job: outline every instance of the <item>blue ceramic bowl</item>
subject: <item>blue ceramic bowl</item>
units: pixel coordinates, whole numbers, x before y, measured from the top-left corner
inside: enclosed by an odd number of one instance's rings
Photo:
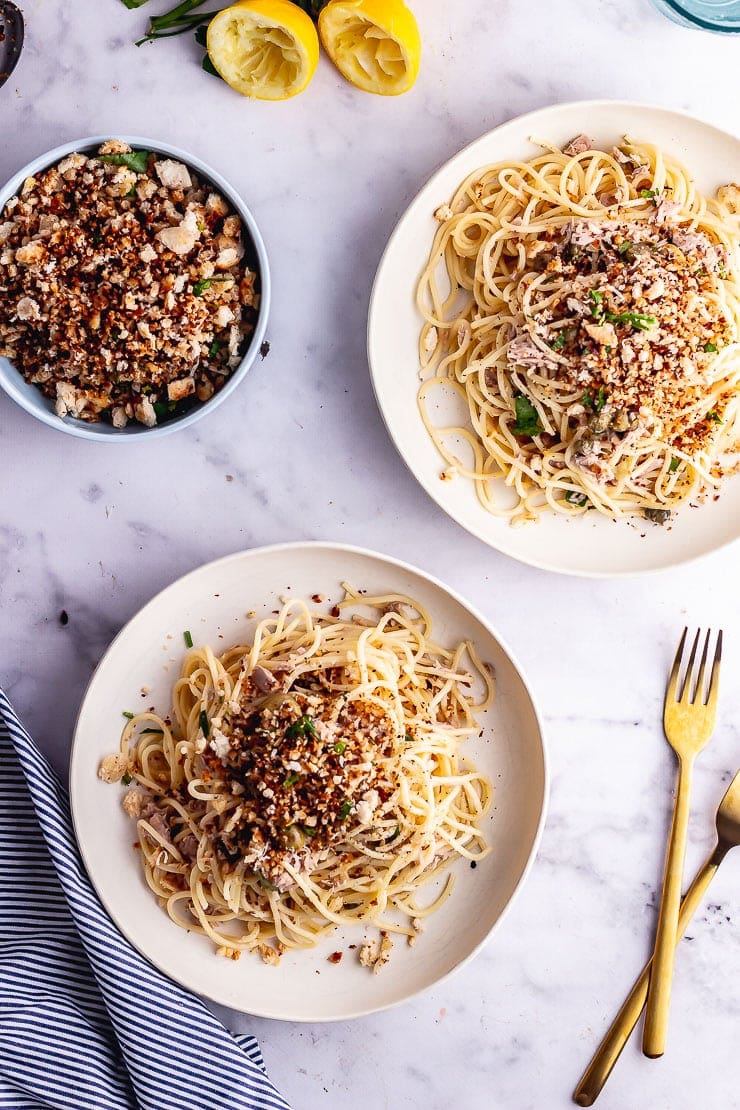
[[[669,18],[685,27],[701,29],[717,33],[732,34],[740,34],[740,0],[652,0],[655,7]]]
[[[159,437],[191,425],[225,401],[241,383],[255,360],[265,337],[270,305],[270,273],[265,245],[253,216],[238,194],[220,175],[198,159],[174,146],[142,137],[116,134],[89,137],[66,143],[38,157],[14,175],[0,190],[0,218],[8,201],[19,192],[26,178],[48,169],[73,151],[92,155],[107,139],[116,138],[128,143],[132,148],[146,149],[180,161],[193,170],[200,179],[209,183],[227,200],[242,220],[243,232],[250,237],[256,263],[260,301],[257,321],[244,356],[220,391],[182,415],[150,428],[132,421],[125,428],[117,429],[106,423],[91,423],[69,416],[61,418],[55,414],[53,399],[47,398],[35,385],[28,383],[8,358],[0,357],[0,387],[18,404],[29,413],[49,426],[80,438],[109,442],[130,442],[137,437]]]

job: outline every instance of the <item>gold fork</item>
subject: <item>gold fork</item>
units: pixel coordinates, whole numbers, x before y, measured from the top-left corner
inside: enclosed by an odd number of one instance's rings
[[[722,631],[718,634],[708,689],[705,696],[705,674],[709,648],[710,632],[706,635],[698,676],[694,676],[694,666],[701,630],[696,633],[686,668],[684,679],[679,691],[679,679],[687,634],[684,628],[670,676],[664,704],[664,728],[665,734],[678,759],[678,776],[673,816],[667,850],[661,902],[648,990],[647,1005],[642,1047],[645,1055],[652,1058],[660,1057],[665,1049],[675,950],[677,940],[683,869],[688,827],[691,780],[694,760],[707,743],[713,731],[716,717],[722,642]]]
[[[649,961],[602,1041],[578,1084],[573,1096],[575,1103],[582,1107],[592,1106],[601,1091],[639,1018],[646,1001],[651,962]],[[684,896],[679,917],[679,937],[683,934],[705,896],[708,887],[722,861],[731,849],[740,845],[740,771],[738,771],[722,799],[716,817],[717,843]]]

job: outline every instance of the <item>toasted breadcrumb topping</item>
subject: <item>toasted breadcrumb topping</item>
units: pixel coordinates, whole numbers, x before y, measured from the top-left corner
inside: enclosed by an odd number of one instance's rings
[[[242,356],[254,327],[259,298],[255,290],[256,274],[246,264],[241,222],[223,198],[181,163],[146,152],[133,152],[123,141],[105,142],[94,157],[75,152],[26,182],[0,215],[0,354],[10,359],[25,378],[55,402],[56,414],[123,428],[132,420],[151,427],[209,398],[221,389]]]
[[[571,432],[580,442],[572,461],[600,480],[609,481],[614,478],[611,457],[624,445],[657,436],[684,454],[693,455],[715,439],[730,393],[707,411],[717,354],[734,341],[733,324],[717,291],[730,266],[723,246],[677,222],[676,206],[670,198],[655,193],[650,221],[575,219],[563,225],[558,234],[538,239],[534,264],[539,274],[535,311],[529,286],[523,282],[514,305],[518,322],[507,349],[510,363],[537,377],[545,375],[564,398],[572,398],[567,411]]]
[[[361,946],[358,956],[361,966],[371,969],[374,974],[378,974],[390,959],[393,946],[393,941],[387,932],[381,930],[380,941],[373,940]]]
[[[392,758],[397,740],[390,718],[375,704],[358,700],[348,700],[314,684],[285,693],[273,691],[258,667],[245,687],[244,701],[251,706],[256,695],[267,693],[267,702],[260,709],[228,713],[214,729],[210,745],[204,756],[214,780],[224,782],[224,791],[244,798],[217,841],[218,850],[230,862],[243,859],[277,890],[289,889],[294,881],[287,867],[310,873],[325,856],[328,848],[342,843],[350,826],[369,826],[396,789]]]

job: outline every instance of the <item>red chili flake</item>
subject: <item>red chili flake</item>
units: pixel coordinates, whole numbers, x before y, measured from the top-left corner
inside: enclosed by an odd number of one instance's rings
[[[340,616],[340,609],[336,604],[330,611],[331,616],[337,618]]]
[[[328,962],[334,964],[338,964],[342,960],[343,956],[343,951],[334,951],[328,958]]]

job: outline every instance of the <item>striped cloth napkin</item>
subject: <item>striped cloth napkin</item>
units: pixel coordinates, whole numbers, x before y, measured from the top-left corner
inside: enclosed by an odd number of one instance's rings
[[[21,1110],[233,1110],[290,1110],[267,1076],[257,1041],[251,1036],[232,1036],[200,1001],[163,976],[132,948],[109,918],[90,884],[74,840],[67,795],[0,690],[0,1107]]]

